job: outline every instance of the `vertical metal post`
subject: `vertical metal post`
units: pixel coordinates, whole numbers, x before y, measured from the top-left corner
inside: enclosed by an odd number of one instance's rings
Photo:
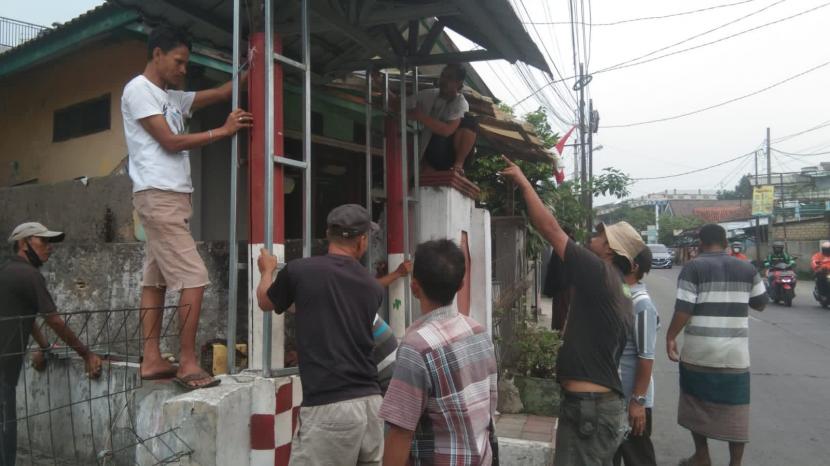
[[[390,88],[389,75],[388,71],[383,71],[383,99],[382,103],[384,112],[386,115],[390,111],[389,98],[389,90]],[[387,138],[384,133],[383,144],[382,170],[383,176],[383,193],[387,194],[388,183],[387,164],[386,156],[387,146]],[[384,217],[384,224],[387,229],[389,228],[389,208],[390,206],[388,196],[385,200]],[[384,234],[385,248],[388,257],[389,250],[388,247],[388,240]],[[387,117],[384,114],[384,126]]]
[[[593,148],[593,108],[592,99],[589,99],[588,110],[588,116],[589,120],[588,127],[587,158],[587,171],[588,189],[586,197],[587,217],[587,227],[589,234],[593,229]]]
[[[585,85],[584,78],[584,65],[580,62],[579,69],[579,80],[580,84],[579,95],[579,106],[578,110],[579,114],[580,144],[580,188],[581,204],[587,211],[587,196],[588,192],[587,183],[587,154],[585,148],[586,141],[585,138],[585,112],[584,89]],[[586,217],[582,220],[586,222],[585,228],[589,234],[590,225],[587,224],[587,213]]]
[[[762,268],[763,263],[761,259],[760,244],[761,233],[760,232],[760,218],[756,214],[755,219],[755,232],[756,266],[758,269]],[[757,188],[759,185],[759,176],[758,155],[758,151],[756,150],[754,155],[755,161],[755,187]]]
[[[416,121],[414,124],[413,141],[413,189],[415,201],[415,238],[416,244],[420,239],[421,216],[420,199],[420,140],[421,128],[420,123]],[[414,87],[413,96],[416,106],[418,102],[419,90],[419,69],[417,66],[413,68],[414,80]]]
[[[366,95],[365,136],[366,192],[366,208],[369,214],[370,218],[373,218],[372,197],[372,189],[373,185],[372,180],[373,169],[372,150],[372,123],[373,109],[372,105],[373,97],[372,89],[373,85],[372,72],[371,67],[366,70],[366,84],[367,88]],[[374,274],[374,263],[372,243],[372,238],[370,233],[366,255],[367,259],[367,266],[370,273]]]
[[[265,148],[264,165],[264,247],[269,253],[273,253],[273,226],[274,150],[274,62],[272,0],[264,0],[264,9],[265,61],[264,72],[266,73],[264,94],[265,108],[264,134],[265,138],[264,144]],[[263,317],[263,344],[262,367],[263,377],[270,377],[271,370],[272,326],[272,313],[266,312]]]
[[[303,212],[303,257],[310,257],[312,244],[312,205],[311,201],[312,165],[311,138],[311,73],[309,17],[308,2],[311,0],[301,0],[302,58],[305,69],[303,73],[303,159],[306,164],[304,172],[303,193],[303,201],[304,205]]]
[[[238,184],[238,136],[236,132],[231,139],[230,172],[229,255],[229,273],[227,323],[226,339],[228,372],[231,374],[235,373],[235,357],[237,322],[238,268],[237,208]],[[232,100],[231,106],[234,110],[239,107],[240,30],[240,0],[233,0],[233,58],[232,81]]]
[[[771,166],[770,129],[768,126],[766,129],[766,152],[767,174],[767,185],[772,185],[771,172]],[[773,237],[773,231],[774,215],[770,215],[768,218],[767,229],[766,227],[767,235],[767,239],[768,245]],[[773,196],[773,207],[774,205],[774,194]]]
[[[400,71],[400,109],[401,151],[402,196],[403,234],[404,260],[409,260],[410,256],[410,220],[409,216],[410,204],[408,201],[409,197],[409,190],[408,167],[409,162],[408,151],[407,107],[406,72],[406,58],[401,60]],[[407,327],[411,321],[411,295],[409,289],[409,277],[407,276],[405,280],[406,285],[404,294],[405,298],[405,320]]]

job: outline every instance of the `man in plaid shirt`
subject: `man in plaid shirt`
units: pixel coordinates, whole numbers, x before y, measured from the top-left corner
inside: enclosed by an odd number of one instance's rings
[[[415,253],[412,286],[412,292],[419,299],[423,315],[407,331],[398,349],[396,367],[379,414],[389,425],[384,450],[383,466],[424,465],[492,465],[493,452],[489,441],[492,429],[491,419],[495,411],[497,396],[497,376],[494,349],[485,327],[457,311],[453,301],[465,275],[465,258],[459,247],[449,240],[436,240],[421,244]]]

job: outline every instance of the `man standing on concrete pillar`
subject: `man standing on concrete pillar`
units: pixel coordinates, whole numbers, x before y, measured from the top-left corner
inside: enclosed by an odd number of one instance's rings
[[[240,109],[232,110],[223,126],[194,134],[186,134],[186,120],[193,111],[217,103],[230,101],[232,90],[230,81],[218,88],[196,92],[180,91],[184,85],[191,45],[189,39],[182,32],[166,26],[158,26],[151,32],[148,42],[148,60],[144,72],[129,82],[123,92],[121,107],[129,156],[129,174],[133,182],[133,204],[146,233],[146,250],[141,293],[142,325],[145,339],[141,375],[146,380],[172,377],[187,390],[213,386],[220,383],[200,368],[196,357],[195,342],[204,291],[209,282],[207,270],[197,251],[190,229],[193,187],[190,174],[189,150],[229,137],[241,129],[252,126],[252,115]],[[180,364],[177,369],[161,357],[159,343],[165,294],[166,290],[181,291],[179,303]]]
[[[290,464],[294,466],[339,465],[380,465],[383,453],[383,423],[378,416],[381,400],[377,368],[372,356],[375,345],[372,332],[373,322],[383,298],[383,287],[359,261],[368,248],[368,235],[377,228],[365,207],[347,203],[332,210],[327,219],[328,254],[295,260],[285,265],[272,284],[271,279],[277,267],[277,258],[263,249],[258,260],[261,277],[256,293],[259,306],[263,311],[275,310],[279,314],[295,305],[296,339],[303,396],[299,417],[299,429],[292,442]]]

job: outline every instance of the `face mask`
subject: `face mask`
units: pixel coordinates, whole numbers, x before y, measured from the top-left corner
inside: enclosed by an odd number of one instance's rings
[[[830,248],[822,248],[821,250],[822,254],[826,256],[830,256]]]
[[[733,252],[737,254],[738,253],[740,253],[741,249],[739,248],[733,248]]]
[[[39,256],[35,253],[30,243],[27,239],[26,243],[28,248],[24,251],[29,261],[34,267],[39,268],[43,265],[43,263]]]

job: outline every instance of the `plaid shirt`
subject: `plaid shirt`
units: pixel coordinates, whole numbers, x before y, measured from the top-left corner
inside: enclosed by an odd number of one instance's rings
[[[454,306],[447,306],[433,311],[415,322],[408,330],[398,350],[395,370],[379,414],[384,420],[401,428],[415,432],[410,453],[412,465],[491,465],[492,451],[489,443],[490,421],[495,411],[497,396],[497,375],[495,355],[491,340],[484,327],[468,317],[458,313]]]

